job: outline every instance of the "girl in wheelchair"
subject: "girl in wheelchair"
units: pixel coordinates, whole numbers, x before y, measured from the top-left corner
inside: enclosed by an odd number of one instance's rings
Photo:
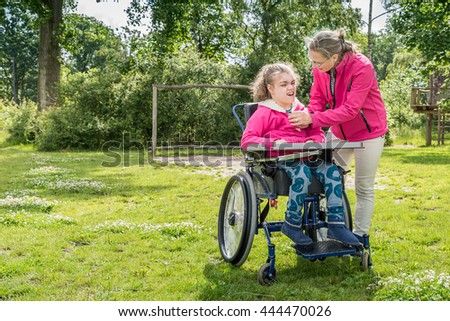
[[[308,128],[300,130],[293,126],[288,119],[289,114],[294,111],[306,111],[305,106],[296,99],[296,88],[299,81],[299,76],[291,65],[284,63],[277,63],[263,66],[252,84],[252,93],[254,101],[259,101],[258,108],[248,121],[241,140],[241,147],[245,150],[252,144],[264,144],[269,153],[268,157],[275,157],[285,153],[271,149],[275,144],[282,143],[324,142],[325,138],[324,132],[319,128],[312,129]],[[360,243],[353,233],[344,224],[344,210],[342,196],[342,183],[341,174],[336,165],[322,161],[317,161],[307,158],[280,162],[276,164],[278,168],[285,170],[292,182],[289,191],[289,197],[284,220],[281,231],[295,243],[301,245],[308,245],[314,242],[302,232],[302,209],[313,174],[323,184],[327,201],[327,214],[328,228],[327,237],[351,246],[358,246]],[[299,151],[289,151],[288,154]]]

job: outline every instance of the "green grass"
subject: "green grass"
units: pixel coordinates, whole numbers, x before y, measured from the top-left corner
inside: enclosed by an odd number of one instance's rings
[[[228,179],[217,174],[209,175],[200,172],[201,168],[166,166],[146,162],[144,166],[138,166],[138,154],[132,152],[130,166],[102,167],[102,162],[109,160],[105,154],[93,152],[64,152],[50,153],[38,152],[29,146],[10,146],[5,144],[0,147],[0,284],[0,300],[381,300],[416,299],[409,283],[416,273],[435,274],[435,287],[423,282],[429,297],[419,294],[424,299],[450,299],[448,280],[449,266],[450,205],[449,194],[450,146],[406,148],[386,148],[381,161],[377,181],[375,212],[372,222],[371,237],[373,268],[368,272],[361,271],[359,258],[329,258],[324,261],[311,262],[297,257],[288,239],[275,232],[272,239],[277,249],[277,282],[271,287],[259,286],[256,273],[267,258],[267,248],[263,234],[257,234],[248,259],[240,268],[233,267],[222,260],[217,243],[217,216],[222,193]],[[272,220],[282,219],[284,199],[280,199],[280,209],[271,213]],[[349,190],[350,201],[354,204],[354,192]],[[434,295],[433,291],[441,291],[441,297]],[[444,281],[437,278],[443,272]]]

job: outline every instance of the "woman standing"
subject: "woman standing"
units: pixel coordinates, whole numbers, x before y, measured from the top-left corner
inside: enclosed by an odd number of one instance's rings
[[[365,148],[353,150],[343,149],[335,152],[334,157],[336,162],[345,169],[349,168],[353,155],[355,159],[355,179],[356,203],[354,223],[354,232],[358,237],[368,234],[374,207],[374,184],[376,172],[385,141],[385,135],[388,130],[385,107],[379,89],[374,68],[370,60],[362,54],[357,52],[355,44],[345,39],[345,31],[341,29],[337,31],[320,31],[312,38],[307,38],[308,55],[313,65],[313,72],[314,80],[310,93],[308,112],[297,112],[290,115],[289,119],[292,124],[300,129],[305,128],[330,127],[334,139],[355,142],[363,142]]]

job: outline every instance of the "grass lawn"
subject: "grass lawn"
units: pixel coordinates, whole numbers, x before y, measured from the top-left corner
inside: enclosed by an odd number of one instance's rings
[[[147,162],[140,167],[137,152],[131,154],[130,166],[105,167],[101,165],[109,158],[100,152],[66,152],[50,153],[38,152],[29,146],[13,146],[3,143],[0,151],[0,300],[179,300],[446,300],[450,299],[449,255],[450,251],[450,202],[449,197],[450,145],[435,147],[385,148],[377,179],[375,213],[372,221],[371,236],[373,268],[368,272],[361,271],[359,258],[329,258],[324,261],[311,262],[297,257],[287,238],[278,233],[272,239],[277,247],[277,282],[271,287],[259,286],[256,274],[268,255],[263,233],[256,235],[248,260],[238,269],[222,261],[217,242],[217,218],[221,196],[228,178],[204,168],[159,165]],[[283,219],[283,209],[270,213],[271,220]],[[350,203],[355,201],[353,190],[349,190]]]

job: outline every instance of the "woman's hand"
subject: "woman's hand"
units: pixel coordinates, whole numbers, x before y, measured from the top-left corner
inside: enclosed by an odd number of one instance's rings
[[[294,112],[289,115],[288,119],[292,125],[298,128],[299,129],[303,128],[307,128],[312,122],[312,119],[309,113],[305,111],[297,111],[299,112]]]

